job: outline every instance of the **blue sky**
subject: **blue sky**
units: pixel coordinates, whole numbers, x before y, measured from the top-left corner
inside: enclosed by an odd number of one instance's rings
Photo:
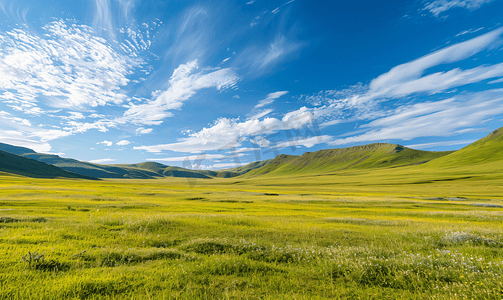
[[[122,0],[56,1],[0,0],[0,142],[32,148],[37,151],[99,163],[134,163],[149,161],[192,168],[219,169],[271,158],[280,153],[299,155],[308,151],[381,142],[395,143],[423,150],[446,150],[459,149],[503,125],[503,0],[354,1],[256,0],[232,1],[156,1]]]

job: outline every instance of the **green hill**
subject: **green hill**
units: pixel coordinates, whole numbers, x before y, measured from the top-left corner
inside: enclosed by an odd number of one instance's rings
[[[246,173],[245,177],[257,176],[266,174],[271,175],[306,174],[325,173],[347,169],[361,169],[388,168],[421,164],[447,155],[453,152],[433,152],[410,149],[396,144],[378,143],[368,145],[324,150],[313,152],[307,152],[300,156],[284,155],[280,155],[265,165],[259,168]]]
[[[43,178],[70,178],[93,179],[97,179],[65,171],[55,166],[20,156],[1,150],[0,151],[0,171],[12,174],[20,175],[28,177]]]
[[[273,159],[254,162],[244,166],[217,171],[205,170],[191,170],[183,168],[169,166],[154,162],[146,162],[135,164],[99,165],[61,157],[54,155],[37,153],[30,149],[0,143],[0,150],[6,149],[13,153],[18,153],[24,157],[55,166],[63,170],[85,176],[101,178],[126,178],[149,179],[165,177],[209,178],[218,177],[225,178],[239,176],[245,177],[295,175],[329,175],[342,170],[364,170],[394,168],[409,166],[418,171],[424,172],[438,170],[444,168],[469,168],[476,165],[494,164],[496,162],[503,164],[503,128],[499,128],[484,138],[473,143],[458,151],[433,152],[411,149],[397,144],[377,143],[360,146],[322,150],[314,152],[307,152],[299,156],[291,155],[279,155]],[[11,165],[4,167],[17,170],[18,174],[22,173],[31,174],[30,168],[25,169]],[[37,176],[44,176],[42,171],[36,171]],[[52,178],[57,173],[51,173],[47,175]],[[56,172],[54,168],[51,172]]]
[[[270,160],[252,162],[244,166],[233,168],[219,170],[219,173],[221,173],[229,174],[229,178],[230,177],[232,177],[244,174],[256,169],[257,169],[270,163],[274,159],[268,159]],[[219,176],[222,177],[226,177],[224,176]]]
[[[483,138],[463,148],[448,155],[430,162],[424,167],[455,167],[477,165],[497,162],[499,161],[503,161],[503,128],[499,128]]]
[[[32,159],[49,164],[53,165],[64,170],[87,176],[95,177],[100,178],[123,178],[128,172],[122,168],[105,166],[84,162],[79,161],[74,159],[62,158],[56,155],[34,153],[23,154],[24,157]],[[141,176],[144,178],[152,178],[152,176]]]
[[[162,177],[178,177],[201,178],[206,178],[217,177],[220,173],[213,171],[208,171],[190,170],[182,168],[168,166],[154,162],[145,162],[137,164],[111,165],[102,165],[79,161],[74,159],[64,158],[57,155],[37,153],[31,149],[0,143],[0,150],[53,166],[65,171],[79,174],[85,177],[104,178],[124,178],[147,179],[152,179]],[[27,170],[25,174],[31,174]],[[41,172],[38,176],[43,176]],[[23,172],[20,168],[19,172]]]

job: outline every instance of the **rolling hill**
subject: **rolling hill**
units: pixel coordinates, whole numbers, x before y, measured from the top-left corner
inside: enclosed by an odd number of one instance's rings
[[[378,143],[368,145],[334,149],[322,150],[314,152],[307,152],[300,156],[286,155],[279,155],[267,164],[259,168],[250,171],[244,175],[244,177],[266,175],[264,174],[278,176],[278,175],[327,173],[339,170],[350,169],[363,169],[386,168],[415,165],[422,164],[435,159],[451,154],[453,151],[443,152],[435,152],[416,150],[404,147],[396,144]]]
[[[17,153],[27,160],[15,167],[15,164],[5,165],[1,171],[12,170],[15,175],[23,173],[44,176],[44,170],[48,172],[47,176],[71,176],[65,173],[58,174],[56,169],[47,169],[46,165],[33,166],[33,161],[49,164],[66,171],[90,177],[103,178],[126,178],[149,179],[164,177],[208,178],[221,177],[225,178],[240,176],[245,178],[261,176],[306,175],[320,174],[329,175],[334,172],[344,170],[368,170],[409,166],[418,171],[435,170],[442,168],[468,167],[498,162],[503,164],[503,128],[494,131],[487,136],[457,151],[434,152],[411,149],[397,144],[377,143],[360,146],[322,150],[314,152],[307,152],[299,156],[283,154],[269,160],[254,162],[241,167],[226,169],[218,171],[204,170],[191,170],[183,168],[170,166],[154,162],[146,162],[135,164],[102,165],[89,163],[48,154],[41,154],[27,148],[13,146],[0,143],[0,150],[5,158],[2,163],[13,162],[16,158],[7,158],[8,154]]]
[[[31,153],[37,153],[33,150],[28,148],[15,146],[3,143],[0,143],[0,150],[13,154],[17,155],[21,155]]]
[[[428,163],[425,167],[440,167],[444,168],[449,167],[471,166],[483,164],[499,162],[503,161],[503,128],[499,128],[483,138],[463,148],[443,157],[437,159]]]
[[[67,158],[63,158],[57,155],[37,153],[31,149],[0,143],[0,150],[11,153],[14,153],[20,156],[54,166],[66,171],[90,177],[101,178],[123,178],[152,179],[162,177],[180,177],[208,179],[214,177],[224,177],[229,174],[233,175],[235,173],[227,172],[220,172],[205,170],[191,170],[178,167],[173,167],[153,162],[145,162],[137,164],[111,165],[105,165],[89,163]]]
[[[0,150],[0,172],[2,172],[36,178],[68,178],[91,179],[97,179],[66,171],[52,165],[41,162]]]

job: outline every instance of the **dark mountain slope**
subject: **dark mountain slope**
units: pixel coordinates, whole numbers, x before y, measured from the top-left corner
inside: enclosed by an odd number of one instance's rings
[[[15,174],[29,177],[42,178],[69,178],[92,179],[97,179],[69,172],[66,171],[54,166],[34,160],[30,159],[7,152],[0,150],[0,171],[12,174]]]

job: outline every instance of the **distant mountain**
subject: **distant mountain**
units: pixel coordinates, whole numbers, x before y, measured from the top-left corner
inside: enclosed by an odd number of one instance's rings
[[[323,174],[327,175],[338,170],[359,169],[393,168],[416,165],[420,168],[447,168],[488,164],[498,162],[503,165],[503,128],[499,128],[487,136],[457,151],[434,152],[411,149],[397,144],[377,143],[360,146],[322,150],[314,152],[307,152],[299,156],[293,155],[279,155],[273,159],[254,162],[241,167],[226,169],[218,171],[204,170],[192,170],[170,166],[154,162],[147,162],[135,164],[99,165],[61,157],[54,155],[37,153],[30,149],[0,143],[0,149],[3,159],[0,171],[9,172],[16,174],[26,173],[42,177],[47,175],[50,179],[56,176],[68,177],[72,174],[56,175],[59,169],[47,169],[47,165],[38,165],[38,170],[33,164],[34,160],[52,165],[66,171],[86,176],[101,178],[132,178],[147,179],[165,177],[209,178],[220,177],[224,178],[239,176],[247,177],[316,174]],[[9,156],[7,152],[18,153],[24,157]],[[31,159],[20,161],[20,158]],[[16,166],[15,160],[20,163]]]
[[[435,152],[416,150],[404,147],[396,144],[378,143],[368,145],[324,150],[313,152],[307,152],[300,156],[286,155],[279,155],[268,163],[259,168],[251,170],[244,177],[258,176],[267,174],[271,175],[304,174],[325,173],[346,169],[358,169],[387,168],[411,165],[422,164],[437,158],[445,156],[452,153],[452,151],[444,152]]]
[[[33,150],[28,148],[15,146],[7,144],[1,143],[0,144],[0,150],[13,154],[17,155],[21,155],[29,153],[37,153]]]
[[[30,177],[39,178],[69,178],[92,179],[97,179],[90,177],[84,176],[74,173],[68,172],[52,165],[51,165],[17,155],[1,150],[0,151],[0,171],[2,172]]]
[[[204,174],[204,171],[195,170],[191,170],[183,168],[169,166],[154,162],[143,162],[145,163],[131,164],[106,165],[106,167],[120,168],[126,171],[131,172],[148,172],[153,178],[158,177],[174,177],[197,178],[211,178],[213,174]],[[216,176],[216,172],[214,172]]]
[[[201,178],[206,178],[217,177],[218,172],[212,171],[200,171],[168,166],[159,163],[151,162],[146,162],[137,164],[121,165],[102,165],[79,161],[74,159],[64,158],[57,155],[37,153],[31,149],[0,143],[0,149],[11,153],[15,153],[23,157],[54,166],[66,171],[89,177],[102,178],[125,178],[148,179],[163,177],[178,177]]]

